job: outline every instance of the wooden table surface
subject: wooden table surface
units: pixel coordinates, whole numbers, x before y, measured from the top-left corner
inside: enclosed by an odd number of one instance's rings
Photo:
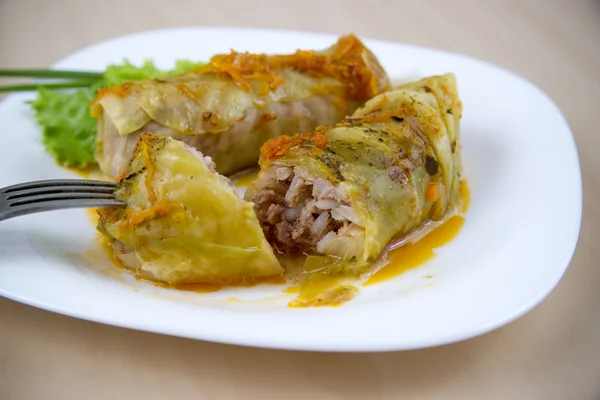
[[[456,51],[493,62],[524,76],[550,95],[566,115],[578,144],[584,184],[583,222],[577,250],[568,271],[553,293],[538,307],[515,322],[486,335],[460,343],[426,350],[375,354],[338,354],[277,351],[214,344],[117,328],[79,320],[0,299],[0,399],[147,399],[227,399],[238,398],[261,399],[446,399],[600,399],[600,209],[600,127],[600,0],[480,1],[470,0],[408,1],[376,0],[366,1],[318,0],[284,1],[219,0],[215,1],[105,0],[101,1],[51,0],[0,0],[0,67],[44,67],[76,50],[103,39],[137,31],[177,26],[224,25],[297,29],[341,34],[354,31],[358,36],[392,40]],[[547,171],[561,166],[560,160]]]

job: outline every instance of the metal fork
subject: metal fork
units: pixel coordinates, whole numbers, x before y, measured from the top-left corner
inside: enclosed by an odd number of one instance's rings
[[[114,198],[115,183],[101,181],[68,179],[66,180],[46,180],[24,183],[10,186],[0,189],[0,221],[10,218],[27,214],[62,209],[77,208],[122,207],[126,204]]]

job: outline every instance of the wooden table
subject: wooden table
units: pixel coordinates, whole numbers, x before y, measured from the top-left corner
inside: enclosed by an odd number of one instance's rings
[[[261,399],[438,399],[442,398],[531,399],[600,399],[600,391],[600,209],[600,127],[600,2],[596,0],[482,1],[457,0],[451,1],[339,1],[327,0],[277,1],[221,0],[217,1],[139,0],[68,1],[0,0],[0,67],[43,67],[82,47],[104,39],[136,31],[177,26],[222,25],[283,28],[344,34],[352,31],[361,36],[412,43],[464,53],[496,63],[521,74],[547,92],[563,110],[575,134],[581,161],[584,184],[584,212],[579,245],[570,267],[555,291],[536,309],[510,325],[483,336],[457,344],[420,351],[373,354],[335,354],[276,351],[220,345],[122,329],[74,319],[0,299],[0,399],[166,399],[177,398],[220,399],[244,398]],[[547,170],[561,166],[559,160]],[[18,133],[2,132],[7,137]]]

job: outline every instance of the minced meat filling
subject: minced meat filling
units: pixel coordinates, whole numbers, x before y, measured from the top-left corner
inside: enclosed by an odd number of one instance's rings
[[[303,252],[314,253],[327,253],[327,246],[340,239],[346,242],[350,239],[341,237],[362,235],[363,229],[359,227],[360,221],[350,204],[349,200],[339,187],[324,179],[310,177],[307,172],[300,168],[282,167],[274,166],[261,178],[260,189],[256,191],[253,200],[257,214],[268,240],[282,253],[286,254]]]

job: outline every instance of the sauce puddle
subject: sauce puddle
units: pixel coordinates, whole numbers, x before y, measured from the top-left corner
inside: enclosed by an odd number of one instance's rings
[[[370,277],[362,286],[368,286],[380,283],[394,278],[409,270],[419,267],[435,257],[435,250],[449,243],[456,238],[462,227],[466,218],[462,215],[455,215],[434,229],[425,236],[416,242],[407,244],[399,248],[394,250],[388,255],[389,263]],[[459,209],[463,215],[466,213],[469,207],[471,198],[470,190],[466,179],[462,179],[459,184],[459,194],[460,200]],[[431,275],[425,278],[431,278]]]
[[[466,213],[470,205],[471,195],[467,180],[466,179],[462,179],[459,184],[459,196],[462,203],[461,213]]]
[[[440,247],[449,243],[457,236],[465,221],[463,216],[458,215],[452,217],[429,233],[414,244],[407,244],[391,252],[389,256],[390,262],[384,267],[369,278],[362,286],[368,286],[380,283],[396,277],[401,274],[409,270],[417,267],[432,259],[435,255],[435,250]]]
[[[281,291],[287,294],[296,294],[299,292],[299,288],[296,286],[290,286]]]
[[[294,308],[327,306],[336,307],[352,299],[358,291],[356,287],[350,284],[353,280],[344,275],[332,275],[316,273],[304,278],[297,290],[297,297],[288,303],[288,307]]]
[[[233,185],[239,188],[246,188],[250,186],[256,179],[259,172],[259,168],[250,168],[243,171],[237,173],[233,175],[229,178]]]
[[[157,282],[149,280],[139,277],[138,280],[147,281],[159,287],[184,291],[189,291],[199,293],[209,293],[218,291],[223,288],[238,287],[246,287],[244,288],[253,287],[262,284],[282,285],[286,283],[285,279],[278,275],[277,277],[265,278],[248,281],[230,282],[221,284],[217,283],[204,283],[200,282],[194,283],[189,283],[173,284]]]

